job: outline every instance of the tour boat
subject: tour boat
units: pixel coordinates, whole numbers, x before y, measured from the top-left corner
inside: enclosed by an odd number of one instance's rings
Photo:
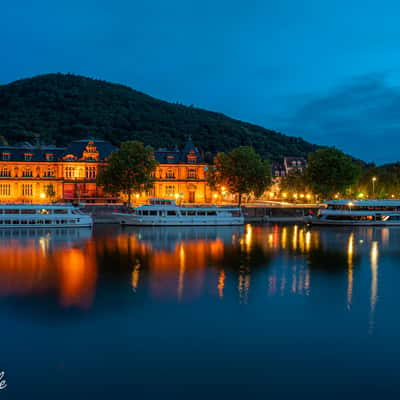
[[[332,200],[325,203],[326,207],[319,210],[317,216],[306,217],[306,222],[312,225],[359,226],[383,226],[400,225],[400,200]]]
[[[92,217],[90,215],[83,213],[73,205],[63,204],[0,204],[0,228],[42,228],[65,227],[91,227],[93,223]]]
[[[243,214],[240,207],[224,206],[178,206],[174,200],[153,198],[155,199],[149,199],[149,204],[134,208],[127,212],[118,212],[112,213],[121,225],[154,226],[183,226],[187,225],[198,226],[214,226],[218,225],[223,226],[244,225],[244,219]]]

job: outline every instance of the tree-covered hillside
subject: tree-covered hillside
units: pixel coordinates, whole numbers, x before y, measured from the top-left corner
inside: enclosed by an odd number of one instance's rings
[[[21,141],[31,140],[38,136],[45,142],[64,145],[72,140],[91,136],[106,139],[116,144],[126,140],[140,140],[155,147],[169,147],[182,144],[189,135],[202,150],[214,153],[221,150],[229,150],[240,145],[252,145],[262,156],[275,159],[285,156],[305,156],[310,152],[316,150],[315,146],[299,138],[290,137],[258,126],[229,118],[222,114],[159,100],[125,86],[68,74],[50,74],[17,81],[0,87],[0,133],[10,144]]]

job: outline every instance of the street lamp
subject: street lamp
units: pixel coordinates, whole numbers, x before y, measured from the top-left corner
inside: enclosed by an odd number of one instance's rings
[[[372,178],[372,190],[373,188],[372,192],[374,198],[375,192],[375,183],[377,179],[375,176],[373,177]]]

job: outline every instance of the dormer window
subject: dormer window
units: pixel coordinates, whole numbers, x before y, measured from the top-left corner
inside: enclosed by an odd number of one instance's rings
[[[99,153],[94,143],[92,141],[88,143],[83,153],[82,158],[87,161],[98,161],[99,159]]]
[[[167,163],[174,163],[175,159],[175,157],[170,155],[166,157],[167,161]]]
[[[5,161],[9,161],[11,157],[11,154],[9,153],[2,153],[2,160]]]
[[[76,158],[72,155],[68,155],[64,158],[66,162],[67,161],[74,161],[75,159]]]
[[[53,161],[54,157],[55,156],[51,153],[46,153],[45,157],[46,161]]]
[[[197,158],[196,155],[188,155],[187,158],[187,162],[191,164],[195,164],[197,162]]]
[[[33,156],[33,154],[31,153],[24,153],[24,160],[27,161],[31,161]]]

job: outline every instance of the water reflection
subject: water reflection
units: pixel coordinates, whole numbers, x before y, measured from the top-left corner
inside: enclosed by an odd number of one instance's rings
[[[93,231],[84,229],[0,231],[0,297],[7,298],[26,296],[33,301],[40,294],[48,294],[63,309],[77,308],[88,311],[98,304],[114,306],[129,303],[135,296],[143,301],[175,302],[179,303],[212,299],[246,305],[272,298],[286,297],[295,301],[296,297],[331,296],[345,310],[353,313],[355,297],[367,299],[367,317],[370,333],[374,332],[378,294],[378,271],[383,255],[397,254],[400,230],[385,228],[348,229],[344,228],[315,228],[309,230],[300,225],[274,226],[246,226],[242,228],[234,227],[159,228],[151,227],[121,229],[117,227],[98,227]],[[368,287],[363,286],[364,279],[368,279]]]
[[[49,229],[0,230],[1,243],[0,248],[0,296],[25,295],[35,295],[57,290],[59,301],[62,306],[67,307],[74,305],[86,308],[90,306],[93,299],[96,282],[97,269],[96,268],[93,243],[89,240],[91,236],[91,229],[80,228],[76,229]]]

